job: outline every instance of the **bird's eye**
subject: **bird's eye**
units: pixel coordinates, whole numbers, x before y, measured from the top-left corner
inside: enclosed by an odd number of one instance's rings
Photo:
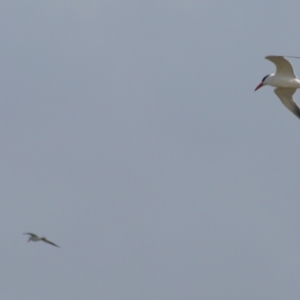
[[[265,75],[267,76],[263,77],[262,82],[264,82],[264,80],[270,75]]]

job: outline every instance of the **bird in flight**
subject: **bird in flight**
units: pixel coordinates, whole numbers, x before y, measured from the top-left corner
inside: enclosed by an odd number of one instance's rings
[[[276,73],[267,75],[263,78],[261,82],[255,89],[255,91],[264,86],[269,85],[275,87],[274,91],[284,105],[300,119],[300,109],[294,100],[293,96],[298,88],[300,88],[300,81],[295,74],[292,64],[283,56],[266,56],[265,58],[273,62],[276,66]],[[292,55],[287,57],[293,57]],[[293,58],[299,58],[298,56]]]
[[[26,235],[30,235],[29,239],[28,237],[28,242],[33,241],[43,241],[47,243],[60,248],[59,246],[48,240],[44,237],[39,237],[35,234],[31,233],[27,232],[29,233],[23,233]]]

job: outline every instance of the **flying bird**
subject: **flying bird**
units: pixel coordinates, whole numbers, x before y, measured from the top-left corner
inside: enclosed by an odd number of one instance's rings
[[[276,66],[276,73],[267,75],[263,78],[261,82],[255,89],[255,91],[264,86],[269,85],[275,87],[274,91],[284,105],[300,119],[300,110],[299,106],[295,102],[293,96],[298,88],[300,88],[300,81],[295,74],[292,64],[283,56],[266,56],[265,58],[273,62]],[[299,58],[298,56],[293,58]],[[292,55],[288,57],[293,57]]]
[[[31,233],[27,232],[29,233],[23,233],[26,235],[30,235],[29,240],[28,238],[28,242],[33,241],[43,241],[47,243],[60,248],[59,246],[48,240],[44,237],[39,237],[35,234]]]

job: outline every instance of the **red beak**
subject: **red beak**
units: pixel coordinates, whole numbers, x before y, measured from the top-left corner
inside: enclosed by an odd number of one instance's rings
[[[264,84],[261,82],[255,89],[255,91],[262,87]]]

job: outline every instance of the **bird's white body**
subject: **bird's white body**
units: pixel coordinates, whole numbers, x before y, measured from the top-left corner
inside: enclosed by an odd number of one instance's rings
[[[300,80],[296,78],[293,78],[279,75],[275,74],[271,74],[265,79],[264,84],[265,85],[269,85],[275,87],[296,88],[296,89],[300,88]]]
[[[41,239],[41,238],[37,236],[30,236],[28,240],[29,241],[34,241],[34,242],[42,240]]]
[[[265,85],[269,85],[275,87],[275,93],[286,107],[292,112],[300,119],[300,109],[298,105],[294,102],[293,95],[295,94],[296,90],[300,88],[300,81],[295,74],[293,67],[289,61],[285,57],[281,56],[266,56],[264,57],[272,62],[276,65],[276,74],[270,74],[264,77],[261,83],[256,87],[255,91]]]

